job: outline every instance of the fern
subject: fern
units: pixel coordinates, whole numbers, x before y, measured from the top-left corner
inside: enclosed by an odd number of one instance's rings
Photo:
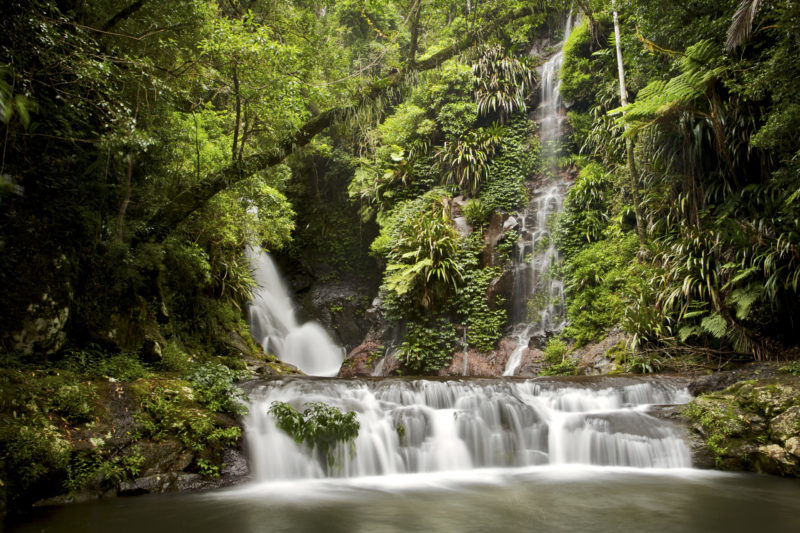
[[[701,322],[701,328],[708,333],[718,339],[722,338],[726,335],[728,328],[727,321],[720,315],[715,313],[704,318]]]

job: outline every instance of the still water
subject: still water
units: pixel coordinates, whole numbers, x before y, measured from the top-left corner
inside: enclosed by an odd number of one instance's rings
[[[520,531],[564,532],[797,532],[800,514],[800,482],[772,477],[681,469],[636,469],[576,466],[544,467],[517,469],[493,469],[427,474],[411,474],[370,478],[301,480],[258,484],[200,494],[173,496],[147,496],[41,510],[24,525],[11,526],[11,532],[85,532],[146,533],[169,532],[394,532],[417,531],[509,532]]]

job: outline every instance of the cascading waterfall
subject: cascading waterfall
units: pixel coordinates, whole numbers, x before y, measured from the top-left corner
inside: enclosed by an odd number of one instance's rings
[[[280,360],[293,365],[308,375],[319,376],[336,376],[345,356],[344,349],[333,342],[323,328],[314,321],[299,325],[291,297],[271,257],[263,251],[248,247],[245,252],[254,272],[254,277],[258,285],[249,308],[249,318],[251,334],[255,339],[260,341],[265,350],[276,355]]]
[[[362,381],[286,379],[267,382],[250,391],[251,402],[246,423],[246,440],[253,474],[258,481],[305,478],[372,476],[480,468],[575,464],[663,468],[691,467],[690,449],[668,424],[647,414],[648,405],[685,403],[691,398],[684,383],[667,379],[655,380],[616,378],[614,387],[606,379],[577,382],[538,379],[521,382],[494,380],[451,381],[403,380]],[[341,444],[335,451],[335,468],[329,468],[317,455],[279,430],[268,410],[273,401],[288,402],[300,409],[306,402],[322,402],[356,412],[361,428],[352,448]]]
[[[505,376],[513,376],[520,364],[525,350],[534,336],[544,337],[551,333],[560,331],[565,326],[563,283],[552,276],[552,268],[559,260],[558,253],[551,240],[549,220],[560,211],[568,185],[561,180],[557,182],[550,181],[534,192],[532,200],[520,217],[517,230],[520,235],[515,255],[514,297],[512,316],[515,324],[512,335],[516,340],[517,346],[510,356],[503,374]],[[559,89],[560,85],[559,74],[562,65],[563,53],[560,49],[541,68],[541,99],[535,114],[544,157],[550,172],[555,175],[557,171],[556,163],[559,152],[564,120],[563,107]],[[564,40],[558,47],[562,48],[576,22],[570,13],[565,27]]]

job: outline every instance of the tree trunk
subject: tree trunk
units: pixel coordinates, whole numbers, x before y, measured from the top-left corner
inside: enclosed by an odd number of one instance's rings
[[[638,171],[635,163],[633,139],[630,137],[626,137],[626,147],[627,163],[636,219],[637,233],[640,242],[640,246],[643,246],[645,241],[645,231],[641,209],[639,194],[639,180]],[[625,78],[621,47],[618,14],[616,10],[616,2],[612,2],[618,72],[619,76],[620,96],[624,114],[624,109],[627,104],[627,92],[625,82]],[[625,126],[626,133],[629,126]]]
[[[236,64],[234,64],[233,78],[235,101],[235,117],[232,148],[232,161],[237,160],[237,149],[241,118],[241,102],[239,88],[238,69]]]
[[[408,66],[413,66],[415,62],[418,46],[419,24],[421,9],[421,4],[422,0],[417,0],[413,6],[414,10],[411,16],[411,29],[410,27],[411,39],[408,61]]]

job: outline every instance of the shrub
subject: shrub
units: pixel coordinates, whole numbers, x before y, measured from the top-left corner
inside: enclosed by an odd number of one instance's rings
[[[547,343],[544,350],[544,358],[547,363],[553,365],[560,363],[563,361],[567,352],[567,346],[565,342],[558,338],[550,338]]]
[[[492,213],[491,209],[487,206],[479,199],[472,198],[466,202],[463,208],[463,213],[468,223],[474,227],[478,228],[484,226],[487,222]]]
[[[189,356],[175,339],[168,340],[162,349],[162,358],[159,364],[163,370],[182,373],[188,370],[191,364],[191,360]]]
[[[216,364],[211,364],[197,367],[188,377],[193,386],[196,400],[213,412],[236,414],[246,414],[247,408],[241,402],[245,397],[243,391],[234,385],[234,381],[243,377],[243,373],[232,370],[224,365]]]
[[[327,461],[328,466],[332,466],[334,462],[333,449],[337,444],[353,441],[358,435],[360,425],[355,412],[349,411],[345,413],[333,406],[317,402],[307,403],[302,413],[287,403],[277,401],[270,404],[269,413],[276,418],[277,426],[289,435],[298,443],[303,443],[312,448],[316,448]]]
[[[93,402],[98,398],[94,388],[91,384],[77,383],[73,385],[63,385],[56,390],[50,402],[53,409],[71,423],[76,424],[87,422],[93,420],[94,408]]]
[[[573,375],[575,372],[577,361],[567,356],[567,346],[565,342],[559,338],[551,338],[545,347],[544,352],[544,358],[546,365],[539,374],[546,376],[560,375]]]
[[[234,445],[241,436],[241,428],[224,426],[210,414],[193,406],[190,400],[177,391],[156,387],[142,400],[142,412],[134,417],[141,426],[142,436],[148,437],[156,441],[162,441],[175,436],[186,449],[196,452],[210,453],[219,452],[222,447]]]

